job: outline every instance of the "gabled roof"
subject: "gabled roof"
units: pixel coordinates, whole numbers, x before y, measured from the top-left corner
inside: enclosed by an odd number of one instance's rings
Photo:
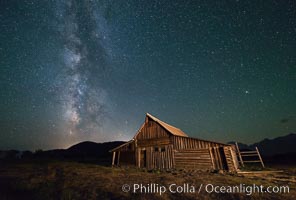
[[[181,129],[178,128],[168,124],[162,121],[148,113],[146,115],[146,119],[147,117],[151,119],[157,123],[165,129],[170,133],[173,135],[177,136],[188,137],[188,135],[184,133]],[[145,123],[144,123],[140,129],[134,137],[135,138],[139,133],[143,127]]]

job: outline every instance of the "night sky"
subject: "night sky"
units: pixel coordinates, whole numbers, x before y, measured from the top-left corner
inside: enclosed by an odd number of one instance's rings
[[[147,112],[170,124],[180,128],[190,136],[205,139],[223,142],[236,141],[251,143],[267,138],[272,138],[296,131],[296,1],[292,0],[225,1],[137,0],[90,1],[72,0],[31,1],[1,0],[0,9],[0,149],[37,149],[66,148],[75,143],[87,140],[98,142],[131,139],[143,122]]]

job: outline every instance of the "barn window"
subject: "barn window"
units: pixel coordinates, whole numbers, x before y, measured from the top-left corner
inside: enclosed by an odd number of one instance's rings
[[[155,147],[154,150],[156,152],[158,152],[159,151],[158,147]]]
[[[161,147],[161,152],[165,152],[165,147]]]

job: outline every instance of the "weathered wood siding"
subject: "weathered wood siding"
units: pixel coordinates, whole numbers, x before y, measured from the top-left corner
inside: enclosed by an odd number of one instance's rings
[[[157,122],[150,120],[146,120],[144,125],[135,139],[136,141],[136,146],[137,150],[136,157],[137,166],[142,167],[149,169],[169,169],[173,168],[174,164],[173,151],[173,147],[171,143],[170,135],[167,130],[160,126]],[[157,151],[154,150],[157,148]]]
[[[157,151],[155,151],[156,146],[144,147],[139,147],[137,153],[137,162],[138,166],[147,168],[148,169],[170,169],[174,167],[173,150],[173,149],[172,145],[165,145],[157,147]],[[143,157],[143,152],[145,152],[145,162],[146,166],[143,166],[143,160],[142,155]],[[163,149],[164,151],[161,150]]]
[[[135,142],[131,142],[119,148],[115,151],[115,163],[113,164],[120,165],[136,165],[136,151]]]
[[[175,158],[176,167],[185,167],[209,169],[227,169],[228,167],[227,161],[224,150],[223,151],[224,144],[208,141],[193,138],[176,136],[172,136],[171,138],[173,146],[176,151],[174,158]],[[185,151],[192,152],[190,155],[188,152],[188,156],[183,153],[187,152]],[[231,158],[228,154],[228,159]]]
[[[223,147],[212,147],[208,150],[210,150],[211,157],[213,165],[213,169],[219,170],[220,169],[224,169],[226,164],[227,163],[223,162],[223,158],[222,157],[224,153],[223,151]]]
[[[170,143],[170,139],[167,137],[163,137],[165,138],[157,138],[142,140],[137,140],[137,146],[140,147],[158,146],[169,145]]]
[[[174,151],[175,163],[175,168],[182,168],[201,169],[212,169],[213,167],[211,158],[210,153],[208,148],[204,148],[202,149],[188,149],[176,150]]]
[[[132,166],[136,165],[135,152],[136,151],[120,151],[119,158],[119,165],[134,165]]]
[[[222,144],[208,141],[206,141],[194,138],[186,137],[176,136],[172,136],[172,141],[175,149],[201,149],[213,147],[218,147],[223,146]]]
[[[151,120],[147,120],[145,123],[145,124],[138,134],[135,139],[140,140],[152,139],[159,138],[169,138],[169,133],[162,127],[156,122]]]
[[[237,169],[237,157],[233,155],[235,155],[231,146],[226,146],[222,149],[224,149],[224,153],[226,158],[227,168],[228,171],[236,171]]]

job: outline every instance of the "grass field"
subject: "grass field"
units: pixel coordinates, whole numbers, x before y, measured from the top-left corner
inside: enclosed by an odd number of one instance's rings
[[[285,168],[284,173],[276,174],[252,175],[244,176],[235,174],[221,173],[203,172],[191,170],[177,170],[168,172],[152,171],[147,171],[135,168],[117,168],[105,167],[94,164],[88,164],[72,162],[50,161],[45,161],[39,162],[35,161],[0,163],[0,199],[45,199],[61,199],[65,200],[76,199],[173,199],[270,199],[296,199],[296,185],[295,179],[296,167]],[[204,187],[208,184],[223,186],[233,186],[241,184],[248,185],[279,186],[289,186],[289,193],[255,193],[251,195],[247,195],[243,193],[207,193]],[[127,183],[133,191],[133,184],[153,185],[166,187],[167,191],[161,195],[156,192],[145,193],[138,190],[134,194],[132,191],[126,192],[122,192],[122,186]],[[196,189],[193,193],[188,192],[174,193],[168,191],[171,184],[175,184],[181,188],[186,184]],[[199,188],[202,183],[201,191],[198,193]],[[174,192],[177,187],[173,187]],[[282,168],[278,165],[277,168]]]

